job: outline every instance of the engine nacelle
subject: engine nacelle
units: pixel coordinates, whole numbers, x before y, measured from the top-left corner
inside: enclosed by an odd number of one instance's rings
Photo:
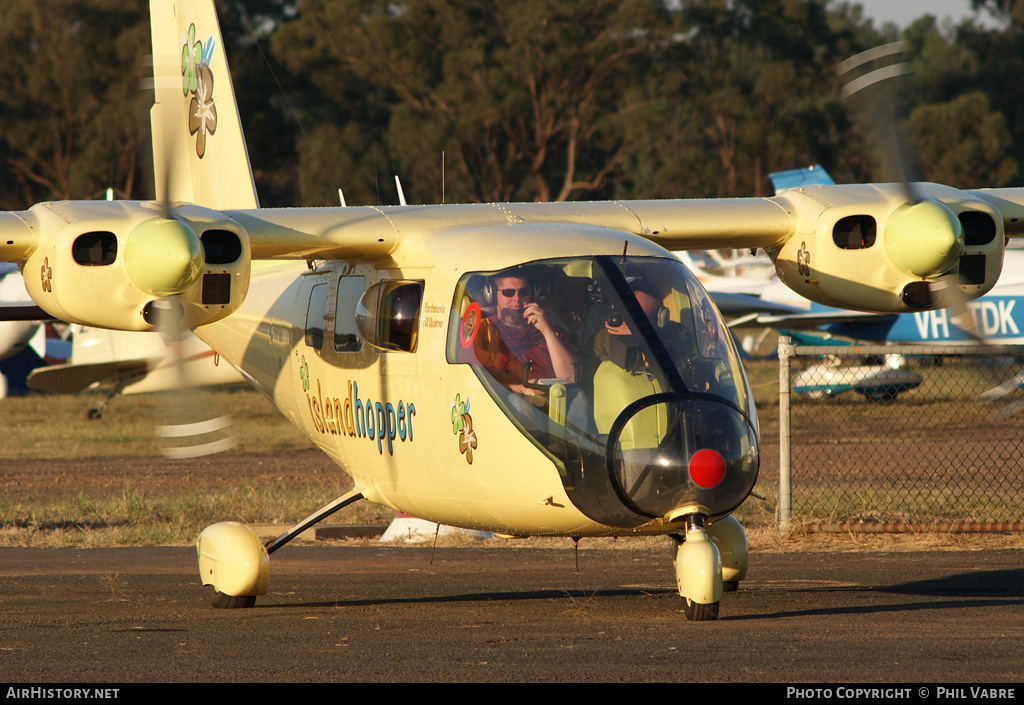
[[[216,211],[191,205],[175,206],[167,218],[158,203],[88,201],[38,203],[28,211],[16,214],[30,234],[26,239],[8,221],[0,222],[9,252],[21,247],[22,270],[27,290],[39,306],[61,320],[97,327],[136,331],[151,331],[171,321],[189,329],[223,318],[238,308],[247,294],[250,272],[250,248],[247,233],[238,223]],[[160,319],[165,312],[174,318]]]
[[[1002,216],[989,204],[962,191],[933,184],[914,184],[917,203],[907,203],[907,192],[901,184],[882,185],[814,186],[784,191],[778,199],[790,202],[799,219],[797,233],[772,254],[780,278],[791,288],[808,299],[824,305],[841,308],[893,312],[908,312],[935,308],[939,303],[934,292],[940,279],[954,274],[958,287],[967,299],[977,298],[992,289],[1001,271],[1005,235]]]

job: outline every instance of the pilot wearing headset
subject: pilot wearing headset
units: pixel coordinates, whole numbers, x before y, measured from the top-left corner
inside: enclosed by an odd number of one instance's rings
[[[521,267],[494,275],[495,314],[488,319],[488,325],[476,338],[476,358],[500,381],[516,392],[527,394],[537,394],[538,390],[523,385],[524,369],[529,367],[525,378],[529,380],[559,379],[569,384],[575,383],[577,357],[572,351],[565,331],[551,323],[547,314],[536,300],[536,289],[528,272]]]

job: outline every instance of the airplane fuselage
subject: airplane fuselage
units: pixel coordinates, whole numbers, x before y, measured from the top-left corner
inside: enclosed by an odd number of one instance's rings
[[[542,252],[547,233],[509,229],[508,246],[480,254],[458,241],[472,241],[472,234],[437,236],[426,250],[440,254],[414,263],[356,261],[255,263],[248,295],[241,309],[219,322],[198,328],[195,333],[214,348],[350,475],[368,499],[420,517],[466,527],[519,535],[626,535],[672,532],[677,517],[661,509],[634,516],[626,508],[594,509],[593,501],[580,496],[597,491],[601,502],[619,504],[603,476],[599,485],[580,476],[588,472],[606,476],[603,445],[592,450],[590,464],[573,474],[572,463],[549,448],[531,429],[532,417],[516,412],[516,404],[526,397],[508,392],[472,365],[453,358],[453,337],[466,322],[458,283],[476,269],[490,271],[520,264],[533,239]],[[368,345],[353,322],[366,292],[397,281],[421,286],[414,348],[410,351]],[[616,232],[613,246],[597,228],[579,229],[564,270],[586,265],[580,253],[617,249],[621,258],[622,237]],[[724,506],[699,505],[708,515],[725,514],[746,497],[756,475],[756,460]],[[680,265],[658,246],[639,238],[629,238],[629,252]],[[609,428],[591,428],[587,439],[605,441]],[[756,441],[744,446],[743,456],[756,458]],[[613,419],[634,399],[626,397],[610,414]],[[654,381],[647,394],[670,391]],[[749,419],[750,437],[756,439],[756,418]],[[589,275],[567,278],[580,283],[593,281]],[[605,511],[611,522],[594,519]],[[601,396],[590,383],[588,394]],[[690,482],[684,473],[674,481]]]

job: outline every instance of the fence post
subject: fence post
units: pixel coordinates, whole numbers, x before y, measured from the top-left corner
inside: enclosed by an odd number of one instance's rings
[[[788,532],[791,519],[791,457],[790,453],[791,431],[791,370],[790,363],[794,347],[790,336],[780,336],[778,343],[779,369],[779,442],[780,452],[778,502],[778,520],[780,533],[784,535]]]

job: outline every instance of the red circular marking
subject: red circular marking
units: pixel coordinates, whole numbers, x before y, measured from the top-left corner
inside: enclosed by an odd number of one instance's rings
[[[703,449],[694,454],[689,465],[689,473],[692,480],[695,484],[704,489],[710,489],[718,485],[724,477],[726,466],[724,458],[716,451],[709,449]]]
[[[473,343],[480,327],[479,325],[482,315],[479,303],[473,302],[467,309],[462,317],[460,327],[460,341],[463,348],[468,349]]]

